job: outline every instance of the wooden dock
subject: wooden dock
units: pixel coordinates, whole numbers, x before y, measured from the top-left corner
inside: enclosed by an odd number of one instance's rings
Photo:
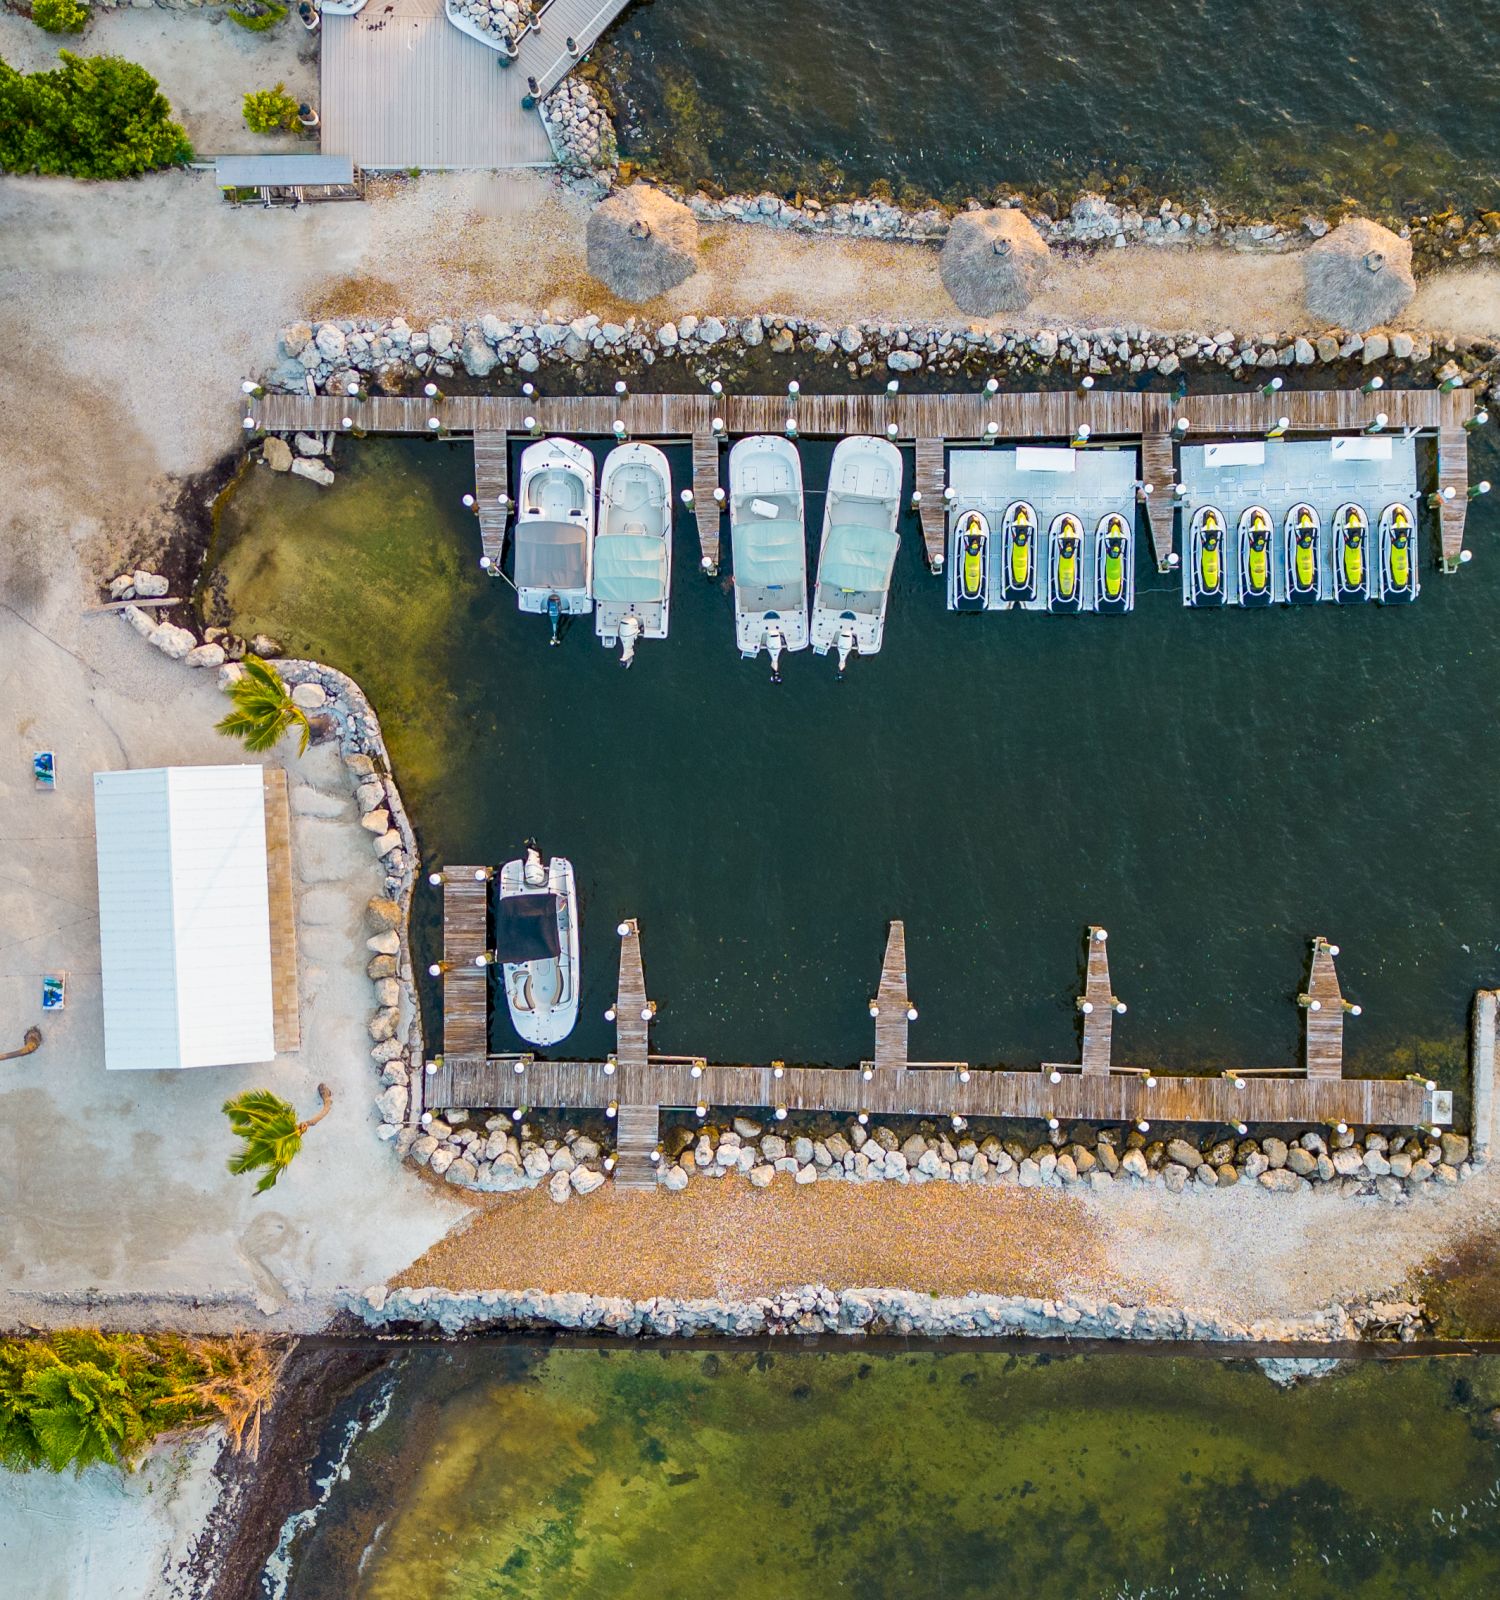
[[[1112,991],[1107,954],[1107,930],[1094,926],[1089,929],[1089,937],[1084,995],[1078,998],[1078,1007],[1083,1016],[1081,1069],[1084,1074],[1107,1074],[1111,1069],[1112,1035],[1113,1020],[1118,1002]]]
[[[442,973],[444,1057],[488,1057],[489,968],[475,963],[487,950],[488,942],[490,877],[487,871],[470,866],[453,866],[443,872],[443,950]]]
[[[294,902],[288,776],[285,767],[265,767],[263,777],[273,1002],[273,1039],[276,1053],[296,1051],[301,1047],[298,959]]]
[[[500,576],[506,528],[510,513],[508,458],[508,435],[503,431],[481,431],[474,434],[476,512],[479,520],[482,553],[489,563],[487,570],[495,577]]]
[[[1056,390],[1022,393],[798,395],[795,411],[799,436],[828,437],[884,433],[890,424],[915,448],[915,478],[925,550],[932,571],[941,571],[947,544],[946,448],[978,445],[993,422],[998,442],[1071,439],[1081,423],[1090,427],[1091,447],[1132,442],[1141,453],[1141,482],[1153,485],[1145,505],[1158,565],[1164,568],[1172,551],[1176,447],[1183,439],[1260,438],[1282,417],[1288,418],[1288,435],[1361,432],[1383,411],[1390,433],[1411,429],[1437,438],[1439,486],[1456,491],[1439,509],[1439,544],[1444,571],[1456,569],[1467,515],[1468,435],[1463,424],[1473,414],[1474,396],[1463,388],[1446,393],[1433,389],[1279,391],[1273,398],[1256,391],[1190,396],[1175,407],[1168,395],[1146,391]],[[524,418],[534,415],[543,433],[608,438],[619,419],[632,439],[693,442],[695,508],[702,554],[718,566],[720,517],[711,492],[718,482],[717,449],[709,470],[712,418],[724,419],[724,438],[785,431],[786,396],[631,393],[624,396],[561,396],[449,395],[440,404],[443,434],[475,436],[477,484],[479,439],[525,432]],[[431,435],[432,403],[422,397],[370,395],[354,418],[344,397],[268,394],[246,402],[258,430],[276,434],[340,432],[348,415],[363,432]],[[1172,432],[1178,418],[1188,421],[1186,434]]]
[[[877,995],[871,1003],[871,1014],[875,1021],[875,1041],[873,1065],[878,1072],[905,1068],[909,1059],[909,1034],[911,1003],[908,987],[904,922],[895,919],[890,924]]]
[[[526,1056],[490,1057],[484,1045],[488,1023],[475,1015],[474,1000],[483,1005],[485,971],[459,959],[444,975],[444,1052],[424,1077],[425,1106],[500,1109],[519,1106],[564,1110],[617,1107],[617,1179],[628,1187],[653,1184],[660,1109],[698,1106],[858,1114],[1132,1123],[1145,1129],[1153,1124],[1417,1126],[1431,1119],[1428,1091],[1421,1081],[1343,1078],[1341,1048],[1329,1053],[1312,1020],[1336,1016],[1341,1046],[1343,1005],[1326,940],[1315,943],[1312,985],[1321,1007],[1310,1012],[1306,1075],[1266,1067],[1215,1076],[1167,1076],[1111,1061],[1114,1007],[1103,929],[1090,929],[1083,1045],[1081,1061],[1014,1070],[911,1064],[906,1056],[909,995],[903,922],[891,923],[876,1001],[874,1060],[862,1069],[694,1063],[686,1058],[650,1058],[647,1037],[652,1006],[646,994],[638,925],[630,920],[622,937],[616,1011],[617,1050],[608,1062],[545,1061]],[[484,884],[470,868],[450,868],[444,875],[444,928],[464,952],[484,948]],[[461,978],[468,972],[482,980],[476,987]]]
[[[692,433],[692,462],[694,513],[698,532],[703,569],[708,576],[717,575],[720,563],[720,541],[723,509],[715,494],[720,488],[720,439],[711,432],[699,430]]]
[[[1319,935],[1312,942],[1311,972],[1307,991],[1298,997],[1306,1012],[1305,1067],[1309,1078],[1336,1079],[1342,1077],[1344,1020],[1346,1012],[1354,1010],[1343,998],[1335,967],[1336,947]]]

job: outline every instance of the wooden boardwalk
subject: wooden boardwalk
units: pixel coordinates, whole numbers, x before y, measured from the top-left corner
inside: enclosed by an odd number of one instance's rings
[[[631,0],[543,0],[538,24],[525,32],[518,44],[517,58],[510,72],[518,95],[535,80],[534,94],[544,97],[575,67],[606,28],[626,7]]]
[[[264,770],[264,800],[272,976],[274,1046],[277,1053],[296,1051],[301,1047],[298,960],[294,901],[288,776],[285,768],[267,766]]]
[[[1349,1007],[1343,998],[1335,967],[1337,948],[1319,935],[1312,942],[1311,972],[1307,991],[1298,997],[1306,1012],[1305,1067],[1309,1078],[1336,1079],[1342,1077],[1344,1016]]]
[[[877,1071],[905,1068],[909,1059],[909,1033],[911,1000],[908,989],[904,922],[894,919],[890,924],[877,995],[870,1005],[875,1024],[875,1043],[873,1065]]]
[[[508,487],[508,437],[505,432],[483,431],[474,434],[476,512],[479,520],[482,552],[489,562],[491,576],[500,576],[506,528],[511,508]]]
[[[609,1062],[543,1061],[528,1057],[489,1057],[483,1045],[487,1024],[469,1008],[476,991],[454,981],[465,970],[484,980],[483,968],[454,966],[444,976],[444,1053],[424,1082],[427,1107],[586,1109],[617,1107],[617,1178],[628,1186],[653,1183],[660,1108],[696,1106],[895,1115],[1215,1125],[1245,1124],[1415,1126],[1429,1118],[1428,1092],[1419,1080],[1344,1079],[1341,1053],[1331,1073],[1320,1043],[1316,1059],[1310,1026],[1306,1077],[1266,1068],[1215,1076],[1164,1076],[1110,1062],[1113,996],[1101,930],[1091,929],[1085,996],[1096,1008],[1085,1016],[1082,1064],[1043,1064],[1033,1071],[972,1068],[959,1064],[916,1066],[907,1062],[907,983],[904,923],[891,924],[877,999],[875,1060],[870,1070],[698,1063],[648,1057],[646,995],[638,925],[630,920],[622,937],[616,1010],[617,1050]],[[483,901],[471,867],[445,872],[444,926],[464,951],[484,948]],[[1325,1009],[1343,1019],[1330,946],[1315,945],[1313,988],[1339,1002]],[[464,1008],[456,1019],[446,1009],[452,999]]]
[[[1476,404],[1469,390],[1389,389],[1368,396],[1360,390],[1282,391],[1269,399],[1258,391],[1192,396],[1176,407],[1166,394],[1097,390],[1001,393],[799,395],[796,404],[798,433],[810,437],[882,434],[890,424],[915,445],[915,485],[921,496],[920,519],[929,566],[942,570],[947,540],[945,447],[977,442],[992,421],[1002,442],[1072,438],[1081,422],[1090,425],[1092,443],[1134,442],[1141,451],[1141,480],[1154,488],[1145,505],[1159,568],[1165,568],[1173,547],[1172,488],[1176,473],[1173,421],[1188,420],[1187,439],[1261,437],[1282,415],[1289,419],[1288,433],[1358,433],[1381,411],[1391,432],[1412,429],[1437,437],[1439,487],[1455,489],[1438,513],[1441,558],[1445,571],[1457,567],[1468,507],[1468,434],[1463,426]],[[629,394],[624,396],[451,395],[442,400],[443,433],[493,437],[524,432],[524,418],[533,414],[543,432],[608,438],[618,418],[632,439],[693,442],[695,508],[702,554],[718,565],[720,520],[712,508],[712,489],[718,482],[717,453],[710,482],[708,445],[712,417],[723,417],[726,437],[785,430],[788,403],[784,395]],[[339,432],[349,403],[341,397],[269,394],[248,403],[258,429],[277,434]],[[431,403],[422,397],[373,395],[358,408],[361,432],[430,434]]]
[[[445,1057],[479,1057],[488,1056],[489,968],[476,965],[476,959],[486,952],[488,943],[488,903],[490,888],[488,874],[471,866],[452,866],[443,872],[443,1053]]]
[[[1096,926],[1089,929],[1085,992],[1077,1002],[1083,1017],[1081,1069],[1084,1074],[1107,1074],[1111,1069],[1112,1027],[1117,1001],[1112,991],[1107,954],[1107,931]]]
[[[692,434],[692,465],[694,510],[704,571],[710,576],[716,575],[720,567],[721,546],[722,508],[714,493],[720,488],[720,439],[710,431],[700,431]]]

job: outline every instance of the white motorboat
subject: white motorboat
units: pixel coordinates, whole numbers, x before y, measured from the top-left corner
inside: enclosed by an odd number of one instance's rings
[[[803,519],[803,485],[798,451],[792,441],[773,435],[753,435],[736,442],[729,454],[730,514],[737,644],[744,659],[755,659],[763,648],[770,657],[773,681],[780,680],[779,665],[783,652],[805,650],[809,641],[806,543]]]
[[[536,845],[528,844],[524,858],[506,863],[500,871],[498,895],[494,907],[494,958],[502,967],[503,984],[512,1025],[522,1038],[537,1045],[553,1045],[567,1037],[576,1023],[578,1008],[579,940],[574,871],[571,862],[558,856],[545,864]]]
[[[814,652],[820,656],[835,648],[841,676],[852,652],[870,656],[881,649],[891,579],[897,551],[902,467],[900,452],[889,440],[868,436],[841,439],[832,455],[811,618],[811,639]]]
[[[599,517],[593,557],[593,588],[596,635],[607,648],[620,644],[622,665],[632,665],[637,639],[664,639],[668,633],[671,578],[672,514],[670,468],[663,451],[646,443],[628,443],[613,448],[605,460],[600,479]]]
[[[581,445],[565,438],[548,438],[528,446],[522,455],[514,539],[514,580],[521,612],[547,615],[551,623],[551,643],[558,644],[560,616],[587,614],[592,608],[591,591],[595,470],[592,455]]]

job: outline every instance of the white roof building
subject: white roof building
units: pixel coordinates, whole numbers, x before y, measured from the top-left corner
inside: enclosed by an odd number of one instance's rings
[[[101,772],[94,775],[105,1051],[105,1066],[112,1070],[145,1070],[264,1062],[276,1055],[265,773],[258,765],[230,765]]]

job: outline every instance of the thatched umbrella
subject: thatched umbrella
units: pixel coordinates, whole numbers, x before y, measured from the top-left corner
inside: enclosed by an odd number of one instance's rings
[[[1313,316],[1339,327],[1362,332],[1396,318],[1415,294],[1411,244],[1383,226],[1361,217],[1345,221],[1306,251],[1303,257],[1306,305]]]
[[[697,270],[698,224],[689,207],[644,184],[633,184],[608,196],[591,214],[586,228],[588,271],[620,298],[632,302],[648,301],[685,281]]]
[[[1029,302],[1047,272],[1050,250],[1028,218],[1016,208],[961,212],[951,223],[939,266],[944,286],[959,309],[969,314],[987,316],[997,312],[1022,310]]]

